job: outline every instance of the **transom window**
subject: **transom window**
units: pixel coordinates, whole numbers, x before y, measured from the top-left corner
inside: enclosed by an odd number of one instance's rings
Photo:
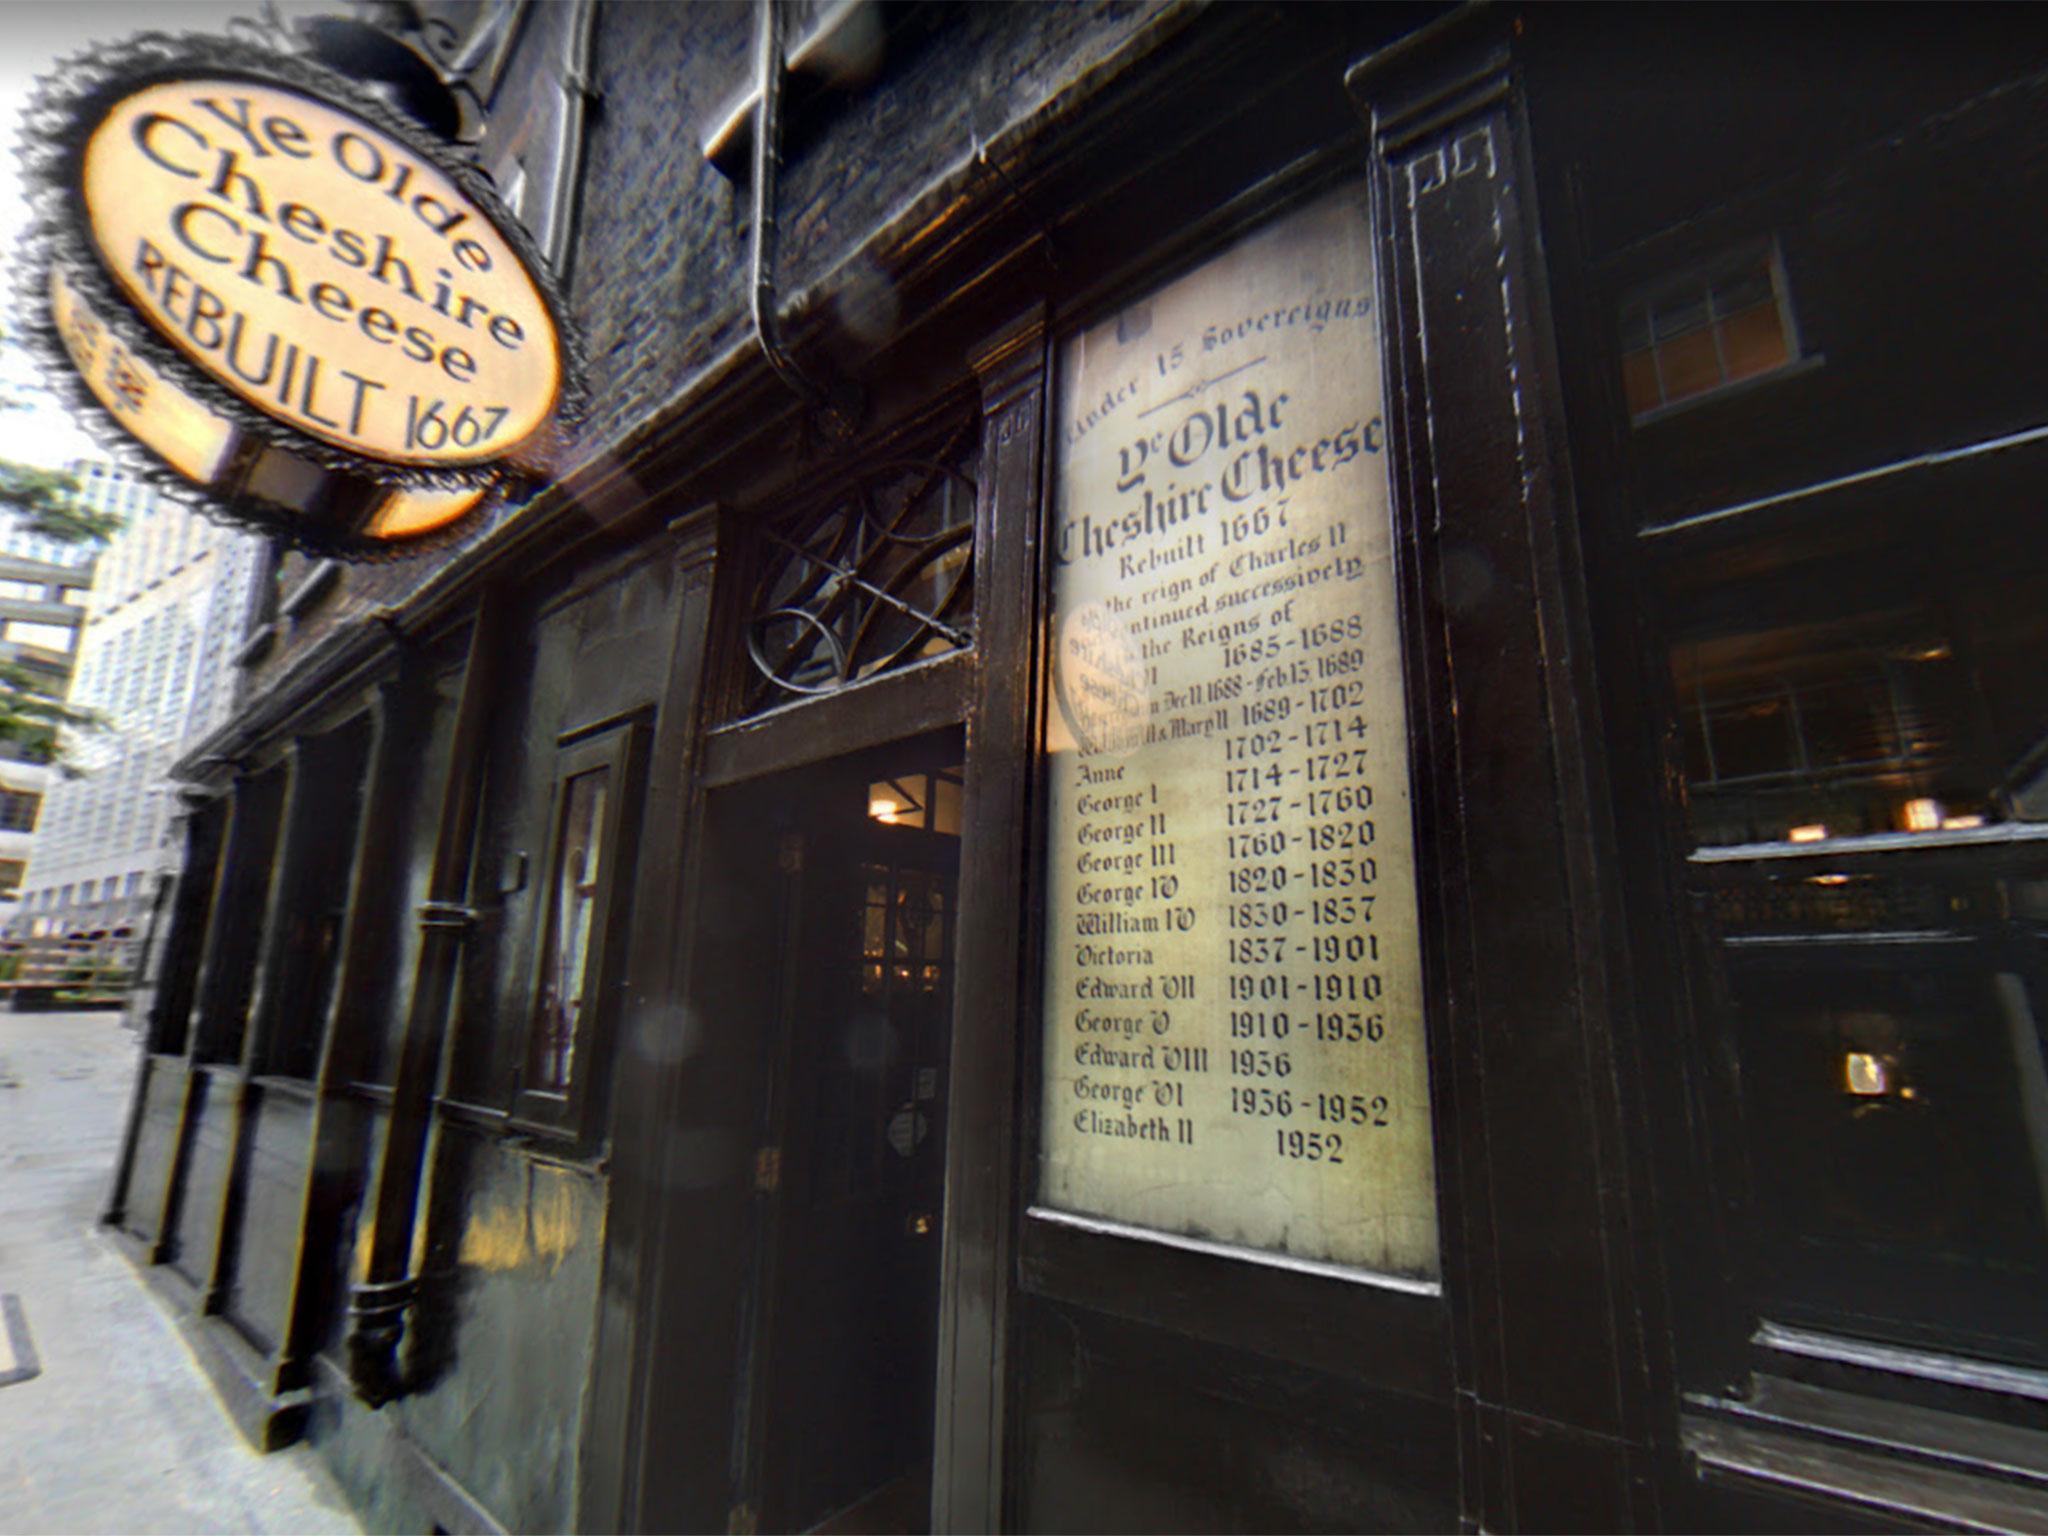
[[[926,453],[886,458],[822,500],[757,532],[755,573],[744,617],[744,648],[751,665],[735,712],[740,718],[805,697],[822,695],[888,671],[973,644],[973,534],[979,440],[978,421],[968,421]]]

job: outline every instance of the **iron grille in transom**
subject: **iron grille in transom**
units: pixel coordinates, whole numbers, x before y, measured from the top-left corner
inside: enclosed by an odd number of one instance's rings
[[[925,456],[898,456],[876,463],[833,494],[783,522],[759,530],[758,572],[747,602],[743,639],[751,670],[743,681],[739,718],[800,698],[821,695],[916,661],[971,646],[973,617],[973,528],[979,443],[978,424],[969,421]]]

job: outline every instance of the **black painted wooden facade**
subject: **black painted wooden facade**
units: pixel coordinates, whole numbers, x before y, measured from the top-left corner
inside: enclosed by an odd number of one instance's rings
[[[803,405],[765,363],[747,314],[748,174],[700,143],[751,88],[752,8],[598,9],[567,282],[596,401],[553,484],[454,550],[339,573],[284,556],[237,718],[188,762],[187,859],[137,1005],[147,1042],[107,1219],[173,1300],[253,1439],[310,1438],[378,1529],[773,1529],[810,1524],[905,1443],[918,1466],[836,1529],[1881,1529],[2048,1522],[2041,930],[2048,702],[2039,680],[2048,378],[2038,341],[2048,42],[2027,13],[1782,14],[1147,5],[854,7],[855,27],[793,7],[792,33],[859,42],[859,76],[791,72],[779,199],[784,330],[800,367],[858,392],[850,432]],[[1334,182],[1371,188],[1421,867],[1444,1286],[1428,1296],[1036,1221],[1039,743],[1053,355],[1062,338]],[[863,1195],[926,1281],[859,1282],[821,1210],[836,1092],[803,1025],[844,871],[947,897],[926,1182]],[[785,558],[860,487],[906,508],[945,481],[972,563],[920,654],[761,711],[750,625]],[[584,997],[567,1070],[534,1035],[579,782],[598,783]],[[870,781],[959,768],[956,839],[854,836]],[[491,114],[506,129],[561,76],[566,5],[515,28]],[[909,1440],[890,1441],[859,1383],[909,1377]],[[1897,739],[1858,758],[1846,742],[1885,688]]]

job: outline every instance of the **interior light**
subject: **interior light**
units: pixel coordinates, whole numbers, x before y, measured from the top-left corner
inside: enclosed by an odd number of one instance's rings
[[[871,799],[868,811],[871,818],[887,823],[894,823],[903,806],[894,800],[885,798]]]
[[[1847,874],[1841,873],[1828,873],[1808,877],[1808,883],[1824,886],[1839,886],[1848,883],[1852,877]]]
[[[1943,818],[1940,825],[1943,830],[1967,830],[1981,827],[1986,824],[1981,814],[1967,814]]]
[[[1902,812],[1906,830],[1923,831],[1935,830],[1943,825],[1943,808],[1937,800],[1922,797],[1909,800],[1902,805]]]
[[[1796,843],[1809,843],[1821,841],[1829,835],[1824,824],[1808,824],[1791,828],[1787,835],[1789,841]]]
[[[1851,1051],[1845,1055],[1845,1080],[1848,1093],[1858,1096],[1885,1096],[1891,1091],[1889,1067],[1885,1059],[1875,1054]]]

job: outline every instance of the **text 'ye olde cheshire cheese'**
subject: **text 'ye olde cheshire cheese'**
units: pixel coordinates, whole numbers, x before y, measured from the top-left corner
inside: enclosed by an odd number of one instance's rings
[[[1433,1281],[1438,1257],[1402,670],[1368,218],[1363,193],[1346,189],[1300,210],[1064,347],[1053,542],[1052,715],[1048,723],[1048,903],[1039,1205],[1243,1250]]]
[[[90,136],[84,157],[82,195],[93,241],[108,271],[139,312],[192,362],[256,409],[328,443],[394,464],[459,465],[500,459],[539,429],[554,410],[562,381],[558,340],[541,292],[507,239],[449,177],[388,135],[344,109],[280,87],[243,80],[196,80],[147,86],[117,103]]]

